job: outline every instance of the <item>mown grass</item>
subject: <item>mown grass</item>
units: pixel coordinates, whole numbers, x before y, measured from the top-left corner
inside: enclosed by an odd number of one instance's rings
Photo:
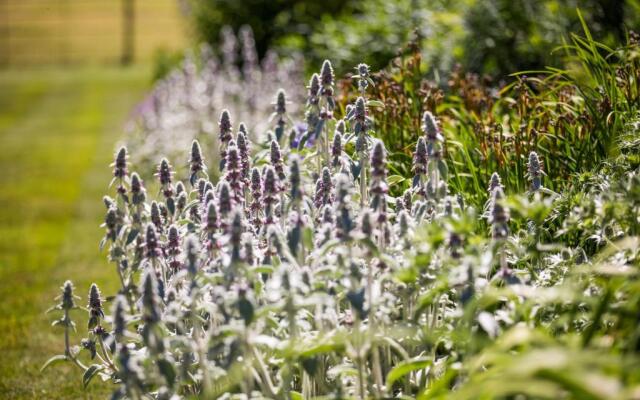
[[[132,69],[115,68],[23,71],[11,70],[0,73],[0,171],[0,299],[0,354],[0,398],[82,398],[105,397],[108,388],[95,384],[85,392],[79,377],[64,366],[41,373],[40,366],[53,354],[60,353],[64,345],[62,336],[49,326],[52,318],[44,314],[66,276],[73,276],[79,287],[85,287],[94,281],[107,289],[115,288],[113,275],[103,256],[99,254],[98,245],[102,232],[98,227],[103,217],[102,194],[110,179],[108,165],[114,143],[120,135],[127,113],[141,96],[148,81],[146,68],[138,67]],[[84,331],[85,320],[80,319],[79,332]]]

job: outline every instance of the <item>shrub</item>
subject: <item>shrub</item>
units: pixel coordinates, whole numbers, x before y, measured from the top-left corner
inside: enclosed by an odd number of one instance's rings
[[[246,25],[252,27],[256,35],[256,42],[258,54],[262,57],[277,44],[279,39],[291,34],[307,36],[311,32],[315,31],[323,24],[322,15],[329,15],[335,16],[342,12],[348,13],[352,12],[358,8],[357,2],[350,0],[331,0],[320,2],[305,0],[279,0],[275,1],[255,0],[245,0],[241,2],[220,0],[188,0],[188,16],[192,24],[195,36],[197,40],[208,43],[215,48],[219,48],[222,41],[218,34],[224,26],[229,26],[236,31]]]
[[[569,40],[572,32],[580,32],[581,24],[575,9],[580,8],[595,38],[613,48],[625,41],[625,29],[639,29],[638,8],[636,0],[563,0],[524,1],[498,0],[413,0],[328,1],[321,4],[307,1],[270,1],[256,0],[240,2],[197,0],[192,2],[190,20],[194,22],[196,38],[217,48],[220,43],[218,32],[226,24],[238,29],[243,25],[250,25],[256,31],[258,51],[261,56],[269,49],[276,49],[283,55],[293,51],[303,53],[307,68],[311,68],[330,56],[338,72],[344,73],[355,63],[362,60],[377,70],[383,68],[395,56],[405,43],[416,37],[424,60],[432,71],[445,74],[457,63],[461,63],[465,71],[490,74],[495,77],[504,77],[513,71],[539,70],[551,65],[562,65],[563,53],[553,51],[561,38]]]
[[[560,189],[572,175],[615,153],[617,141],[639,100],[637,82],[629,77],[640,74],[637,60],[638,48],[634,41],[615,50],[594,42],[585,26],[586,39],[575,35],[564,50],[571,61],[570,68],[515,74],[512,83],[498,82],[497,86],[490,77],[466,72],[459,66],[447,76],[435,81],[427,78],[420,52],[416,46],[409,46],[410,53],[394,60],[389,67],[373,76],[372,95],[385,103],[385,112],[377,116],[375,132],[387,142],[391,162],[390,169],[400,177],[409,177],[411,155],[418,136],[421,115],[427,110],[437,116],[449,140],[445,152],[452,177],[450,183],[457,192],[465,193],[475,205],[483,204],[487,195],[482,189],[493,172],[498,172],[509,191],[521,192],[526,190],[525,179],[527,158],[531,151],[537,152],[550,173],[549,188]],[[343,107],[357,95],[357,90],[347,83],[342,86],[345,90],[339,102]],[[405,179],[400,189],[408,187],[409,182]]]
[[[304,107],[306,124],[294,124],[286,91],[277,92],[269,135],[250,142],[241,126],[234,130],[233,114],[223,110],[218,123],[216,150],[192,141],[184,181],[176,180],[170,161],[160,160],[157,171],[158,198],[151,200],[138,174],[134,172],[125,147],[115,154],[111,197],[105,196],[104,246],[122,286],[110,305],[95,284],[89,290],[87,336],[78,347],[70,345],[69,334],[77,302],[71,282],[65,283],[57,306],[65,336],[64,354],[52,358],[44,367],[65,360],[81,369],[85,386],[97,375],[115,384],[113,398],[245,397],[288,398],[332,397],[507,398],[515,396],[555,398],[630,398],[640,383],[637,306],[640,299],[638,241],[640,201],[636,125],[624,126],[629,135],[619,147],[622,155],[592,173],[612,175],[583,180],[561,194],[550,191],[552,168],[534,151],[527,152],[521,194],[508,195],[520,173],[495,174],[481,183],[489,198],[485,207],[470,206],[452,186],[451,134],[431,111],[422,112],[418,125],[407,190],[395,196],[400,181],[390,174],[386,143],[372,135],[383,102],[370,96],[375,83],[367,65],[361,64],[352,78],[358,96],[346,106],[341,120],[335,76],[331,63],[325,60],[319,73],[312,75]],[[208,156],[220,154],[219,179],[209,178]],[[631,101],[628,112],[637,117],[638,105]],[[527,107],[519,97],[514,106]]]

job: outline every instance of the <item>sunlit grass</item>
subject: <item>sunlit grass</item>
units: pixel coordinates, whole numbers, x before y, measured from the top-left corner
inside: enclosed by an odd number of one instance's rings
[[[61,379],[67,370],[39,372],[42,363],[63,345],[59,336],[49,328],[50,321],[43,313],[64,277],[72,274],[86,285],[94,280],[109,288],[113,279],[96,246],[101,233],[98,227],[102,219],[100,198],[110,171],[105,167],[128,112],[141,95],[148,81],[146,68],[139,67],[135,69],[103,69],[16,71],[4,71],[0,76],[0,167],[3,172],[0,178],[0,295],[3,300],[0,304],[0,346],[4,359],[0,366],[0,398],[77,398],[105,392],[99,385],[85,393],[79,378]]]

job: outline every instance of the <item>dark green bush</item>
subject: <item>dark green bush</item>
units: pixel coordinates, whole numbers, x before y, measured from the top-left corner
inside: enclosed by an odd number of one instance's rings
[[[467,34],[464,40],[464,66],[473,71],[505,75],[513,71],[522,70],[541,69],[549,65],[557,65],[561,60],[561,53],[552,52],[561,38],[567,39],[569,34],[581,31],[579,19],[575,9],[579,8],[595,39],[610,45],[624,42],[625,32],[624,24],[637,25],[637,15],[633,12],[632,1],[618,0],[591,0],[587,1],[567,0],[563,1],[549,0],[531,2],[526,0],[490,0],[476,2],[465,15]]]
[[[278,48],[283,54],[301,50],[305,55],[307,65],[316,65],[326,58],[333,59],[337,72],[344,73],[353,65],[364,60],[375,70],[384,67],[406,43],[417,37],[425,60],[431,68],[440,71],[447,71],[457,62],[461,62],[466,70],[502,76],[517,70],[541,69],[548,65],[558,65],[563,54],[551,52],[563,38],[568,39],[570,33],[581,31],[576,9],[580,9],[595,39],[610,46],[623,43],[626,29],[637,29],[639,25],[638,12],[640,5],[637,0],[544,0],[533,2],[525,0],[449,0],[370,0],[363,2],[330,0],[321,2],[282,0],[276,1],[254,0],[240,2],[220,0],[192,0],[191,16],[197,39],[217,45],[221,26],[229,25],[236,30],[242,25],[250,25],[254,31],[259,55],[263,56],[268,48]]]
[[[349,13],[354,11],[357,2],[350,0],[326,0],[322,1],[304,0],[245,0],[241,1],[231,0],[189,0],[189,15],[192,20],[195,37],[199,41],[207,42],[213,45],[218,44],[220,40],[220,31],[225,26],[230,26],[234,31],[238,31],[241,26],[248,25],[253,29],[257,49],[260,57],[264,56],[267,50],[286,36],[291,35],[295,37],[307,37],[314,31],[319,29],[324,15],[337,17],[341,13]]]

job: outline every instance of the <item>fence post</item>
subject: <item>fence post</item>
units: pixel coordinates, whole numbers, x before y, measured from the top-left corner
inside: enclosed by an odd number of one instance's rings
[[[123,23],[122,28],[123,28],[122,35],[122,47],[121,64],[126,65],[130,64],[134,61],[135,29],[135,0],[122,0]]]
[[[7,67],[11,64],[11,31],[10,27],[9,6],[9,0],[3,0],[2,5],[4,10],[0,13],[0,15],[4,15],[2,23],[2,28],[0,31],[0,35],[3,39],[4,44],[1,53],[2,57],[0,57],[0,66]]]

